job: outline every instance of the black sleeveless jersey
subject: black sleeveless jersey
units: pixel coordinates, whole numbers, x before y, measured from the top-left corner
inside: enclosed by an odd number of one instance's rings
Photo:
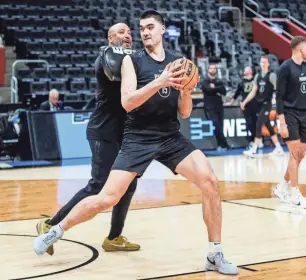
[[[257,82],[258,90],[256,94],[255,99],[260,103],[267,102],[271,102],[272,100],[274,90],[274,86],[273,85],[270,81],[270,76],[271,72],[267,72],[263,77],[262,73],[259,73],[257,77]]]
[[[121,102],[121,81],[110,81],[105,74],[103,68],[101,60],[103,59],[100,55],[95,62],[95,68],[97,83],[97,104],[95,109],[90,118],[87,128],[87,139],[92,140],[96,140],[107,139],[111,140],[120,141],[123,135],[124,127],[124,123],[126,119],[126,112],[123,108]]]
[[[178,105],[179,91],[171,87],[165,87],[167,88],[162,88],[144,103],[127,114],[127,120],[125,126],[125,134],[130,133],[139,135],[148,136],[152,139],[156,139],[166,137],[179,131],[180,125],[178,119]],[[131,56],[137,78],[137,89],[141,88],[155,79],[158,78],[168,64],[173,61],[179,58],[178,56],[169,51],[165,50],[165,59],[161,62],[156,61],[149,55],[145,49],[141,50]]]

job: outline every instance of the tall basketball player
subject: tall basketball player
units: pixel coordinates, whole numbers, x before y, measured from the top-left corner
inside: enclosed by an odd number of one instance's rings
[[[90,119],[87,129],[87,137],[92,153],[92,169],[91,173],[92,177],[88,182],[87,186],[74,195],[70,201],[60,209],[56,215],[51,219],[40,221],[37,225],[38,235],[42,234],[63,220],[75,205],[83,199],[89,196],[98,194],[101,190],[106,181],[116,157],[120,149],[123,135],[123,129],[126,118],[126,112],[121,106],[120,81],[113,81],[114,77],[110,67],[118,67],[120,76],[120,68],[124,55],[120,54],[114,53],[112,47],[103,47],[101,52],[95,63],[95,69],[98,86],[97,105]],[[102,245],[105,251],[132,251],[139,250],[141,246],[129,242],[125,237],[121,236],[130,203],[136,188],[136,180],[133,180],[128,189],[117,205],[113,208],[110,233],[105,239]],[[110,28],[108,32],[108,37],[109,45],[119,47],[131,48],[132,41],[131,32],[128,26],[122,23],[118,23]],[[54,249],[51,245],[47,251],[51,256],[54,252]]]
[[[254,141],[254,145],[250,149],[243,152],[246,155],[251,157],[256,154],[261,140],[261,134],[262,126],[265,125],[270,133],[271,139],[274,144],[276,148],[274,150],[271,154],[274,155],[283,155],[284,152],[278,140],[277,134],[274,132],[273,128],[270,123],[269,114],[272,108],[272,100],[273,94],[276,88],[276,74],[268,70],[270,65],[268,56],[261,56],[260,62],[261,72],[255,76],[254,81],[254,85],[252,90],[246,98],[241,104],[241,109],[244,110],[246,106],[254,97],[259,105],[256,126],[256,133]]]
[[[273,190],[274,194],[279,198],[281,202],[289,203],[306,209],[306,200],[302,195],[298,187],[298,174],[299,166],[305,154],[306,142],[306,62],[306,37],[300,36],[292,38],[291,42],[292,54],[291,59],[284,61],[279,70],[277,88],[277,113],[279,114],[280,126],[280,133],[286,142],[290,153],[288,165],[283,181]],[[291,193],[289,193],[289,181],[291,181]]]
[[[126,123],[122,148],[116,159],[109,177],[103,189],[98,195],[89,197],[80,202],[61,223],[51,228],[49,232],[37,237],[34,243],[34,250],[39,255],[44,254],[48,247],[60,239],[67,230],[80,223],[90,220],[100,212],[116,204],[120,199],[136,176],[141,176],[149,165],[154,159],[164,164],[175,174],[180,174],[199,187],[202,192],[203,208],[203,217],[208,230],[209,244],[209,250],[206,267],[207,270],[215,270],[225,274],[238,274],[237,266],[228,262],[224,257],[221,245],[221,227],[222,213],[218,181],[207,159],[201,151],[196,149],[179,131],[178,113],[184,118],[188,118],[192,110],[191,90],[179,91],[174,88],[182,88],[180,74],[184,73],[185,69],[177,70],[183,66],[179,64],[172,68],[168,67],[171,62],[177,59],[173,54],[163,48],[163,35],[165,31],[165,24],[161,15],[155,11],[147,11],[140,17],[140,33],[145,48],[137,53],[124,58],[122,66],[122,82],[121,86],[122,104],[128,113]]]

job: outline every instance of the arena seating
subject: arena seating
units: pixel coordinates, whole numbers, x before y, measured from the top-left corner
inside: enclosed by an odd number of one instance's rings
[[[167,25],[172,24],[179,26],[184,34],[184,21],[175,13],[185,11],[187,16],[187,24],[199,30],[199,24],[202,23],[203,29],[203,35],[205,39],[215,41],[215,34],[219,34],[219,41],[223,50],[231,54],[234,45],[239,69],[248,63],[251,56],[253,65],[258,68],[259,57],[264,52],[258,44],[248,42],[245,37],[230,25],[226,13],[222,16],[221,22],[218,18],[218,8],[223,5],[211,0],[204,1],[196,0],[192,2],[184,0],[171,0],[166,2],[161,0],[154,0],[144,1],[136,0],[120,2],[120,7],[117,1],[83,0],[73,0],[70,5],[52,4],[52,1],[44,1],[44,5],[8,4],[0,4],[0,33],[4,34],[6,45],[15,46],[16,54],[18,59],[40,59],[47,60],[51,67],[49,73],[43,64],[32,64],[18,70],[17,74],[19,87],[19,92],[25,95],[36,94],[45,94],[54,86],[70,100],[74,98],[79,99],[78,94],[89,95],[95,93],[96,83],[94,76],[93,64],[98,53],[99,46],[107,44],[107,30],[113,24],[120,21],[126,22],[131,27],[134,43],[133,48],[141,48],[138,24],[138,18],[142,11],[148,9],[155,9],[161,11],[171,11],[171,13],[164,12]],[[231,65],[231,59],[228,58],[230,79],[232,86],[236,85],[239,79],[237,65]],[[272,55],[275,67],[278,67],[278,59]],[[172,44],[166,39],[165,43],[167,48],[172,48]],[[185,44],[184,36],[180,37],[180,43]]]
[[[293,1],[285,0],[280,0],[276,1],[270,0],[259,0],[255,1],[259,4],[259,12],[266,17],[270,17],[270,10],[274,8],[281,9],[286,9],[290,11],[290,15],[299,20],[305,24],[306,24],[306,4],[305,0],[297,0]],[[273,13],[273,17],[277,17],[281,15],[285,16],[289,13],[280,11],[276,11]]]

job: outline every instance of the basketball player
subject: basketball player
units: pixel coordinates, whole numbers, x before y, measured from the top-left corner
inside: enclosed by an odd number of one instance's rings
[[[209,250],[206,267],[207,270],[215,270],[225,274],[237,274],[238,270],[236,265],[230,263],[224,258],[221,245],[221,227],[222,213],[218,182],[207,159],[201,151],[196,149],[179,131],[178,113],[184,118],[189,118],[192,108],[191,89],[179,91],[174,88],[182,88],[181,82],[184,78],[178,76],[186,71],[184,69],[178,70],[182,65],[170,68],[168,64],[177,59],[173,54],[163,48],[163,35],[165,31],[165,24],[161,15],[155,11],[147,11],[140,16],[140,33],[145,48],[137,53],[124,58],[122,66],[122,82],[121,86],[122,104],[128,113],[122,146],[113,166],[109,177],[101,192],[97,195],[89,197],[81,201],[67,216],[61,223],[51,228],[49,232],[37,237],[34,243],[34,250],[39,255],[43,254],[49,246],[59,240],[67,230],[78,224],[89,220],[96,216],[99,212],[115,205],[126,191],[127,187],[136,176],[141,176],[154,159],[162,163],[175,173],[180,174],[196,185],[202,190],[203,208],[203,216],[208,229],[209,243]]]
[[[258,147],[260,143],[262,126],[265,125],[269,132],[272,140],[276,148],[272,151],[271,155],[284,155],[284,152],[272,127],[270,123],[269,114],[272,108],[272,100],[273,94],[276,88],[276,74],[269,71],[270,62],[267,56],[261,56],[260,62],[261,72],[255,76],[254,81],[254,85],[252,90],[241,104],[241,109],[244,111],[248,103],[254,98],[258,103],[258,113],[256,125],[256,132],[254,141],[254,145],[250,149],[243,152],[246,155],[252,157],[257,153]]]
[[[255,98],[253,98],[246,106],[244,111],[243,111],[246,122],[247,130],[251,132],[251,136],[247,136],[247,140],[249,141],[249,147],[253,146],[254,142],[253,141],[256,134],[256,124],[257,120],[258,106],[257,102]],[[244,67],[243,79],[239,84],[235,93],[233,97],[228,104],[232,105],[236,99],[240,96],[242,97],[242,101],[244,101],[248,95],[252,90],[254,85],[254,78],[253,71],[252,67],[248,66]],[[259,148],[263,147],[262,141],[260,141]]]
[[[299,166],[305,154],[306,142],[306,63],[304,62],[306,58],[306,37],[300,36],[295,36],[291,41],[292,54],[291,59],[284,61],[279,70],[277,86],[277,93],[276,97],[277,103],[277,113],[279,114],[280,128],[280,133],[286,142],[290,153],[288,165],[283,181],[272,191],[279,198],[281,202],[289,203],[306,209],[306,202],[298,187],[298,174]],[[291,181],[291,195],[289,192],[289,181]]]
[[[92,169],[91,173],[92,177],[88,182],[87,186],[74,195],[70,201],[60,209],[58,213],[51,219],[40,221],[37,226],[38,234],[42,234],[63,220],[71,210],[78,202],[87,197],[93,195],[97,195],[101,190],[106,181],[112,166],[121,146],[124,123],[126,118],[126,113],[121,104],[120,81],[114,81],[108,65],[114,65],[118,64],[119,74],[122,61],[124,55],[113,53],[113,48],[103,47],[101,52],[95,63],[95,69],[98,85],[97,106],[90,118],[87,129],[87,137],[92,153]],[[139,250],[141,246],[129,242],[126,238],[121,235],[129,206],[133,195],[136,189],[136,180],[133,180],[128,189],[117,205],[113,208],[110,233],[105,239],[102,245],[105,251],[130,251]],[[128,26],[123,23],[118,23],[110,28],[108,32],[108,40],[110,46],[122,46],[126,48],[131,48],[132,42],[131,32]],[[52,245],[47,252],[51,255],[55,252]],[[107,62],[112,61],[112,63]]]

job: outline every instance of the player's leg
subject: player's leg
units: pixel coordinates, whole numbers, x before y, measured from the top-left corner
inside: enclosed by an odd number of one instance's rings
[[[45,219],[39,222],[36,227],[39,236],[49,230],[53,226],[59,224],[67,215],[75,205],[85,198],[89,196],[98,194],[101,190],[107,179],[113,163],[119,151],[118,145],[115,141],[101,140],[100,141],[94,140],[89,140],[89,144],[91,151],[92,155],[91,164],[91,178],[88,182],[87,186],[78,191],[51,219]],[[54,251],[53,246],[50,246],[47,251],[48,254],[53,255]]]
[[[44,254],[48,248],[50,246],[56,242],[63,236],[64,232],[77,225],[85,222],[95,217],[99,213],[117,204],[126,191],[128,187],[135,177],[137,173],[118,170],[112,170],[105,185],[99,194],[87,197],[80,201],[58,225],[52,227],[48,232],[41,235],[35,239],[34,248],[35,252],[39,255]]]
[[[102,245],[103,249],[108,252],[117,251],[136,251],[140,249],[140,245],[135,243],[129,242],[127,238],[121,235],[123,230],[128,211],[131,201],[136,190],[137,183],[137,179],[134,179],[130,184],[127,190],[118,203],[114,206],[112,211],[111,226],[110,232],[108,237],[104,241]]]
[[[253,156],[257,153],[258,148],[261,142],[262,132],[261,134],[263,123],[264,125],[265,119],[265,109],[263,104],[259,110],[256,122],[256,129],[255,134],[254,143],[250,149],[243,152],[244,155],[252,157]]]
[[[268,130],[272,141],[275,146],[275,148],[270,154],[270,155],[274,155],[283,156],[284,155],[284,151],[278,139],[278,137],[273,128],[270,122],[269,116],[270,115],[266,116],[266,119],[264,123]]]
[[[298,123],[297,129],[300,137],[300,142],[293,146],[292,144],[288,146],[292,160],[288,162],[288,170],[290,174],[291,184],[292,187],[291,192],[291,203],[296,206],[299,206],[306,209],[306,199],[302,195],[300,191],[298,186],[298,182],[299,166],[305,155],[306,143],[306,113],[299,111],[301,112],[292,112],[295,116]],[[289,125],[286,118],[287,125],[289,131]],[[292,122],[292,117],[289,121],[289,123]],[[289,138],[290,136],[290,130],[289,132]]]
[[[92,178],[88,182],[87,186],[74,195],[70,201],[60,209],[52,219],[45,221],[41,221],[36,228],[40,229],[39,234],[41,234],[45,232],[62,221],[76,204],[85,198],[89,196],[98,194],[104,185],[109,175],[112,166],[120,149],[120,144],[115,141],[103,140],[98,141],[94,140],[90,140],[89,142],[92,154],[92,165],[91,174]],[[133,181],[124,195],[113,209],[112,214],[112,220],[110,232],[108,238],[105,239],[102,247],[105,247],[107,251],[118,250],[117,244],[112,244],[125,242],[125,247],[121,250],[130,251],[137,250],[141,247],[137,244],[127,242],[120,237],[122,232],[127,213],[131,200],[136,188],[136,181]],[[54,252],[54,249],[51,245],[47,251],[51,256]]]
[[[223,255],[221,244],[221,234],[222,214],[220,197],[218,181],[207,159],[202,152],[198,150],[184,137],[179,133],[164,142],[157,158],[156,159],[168,167],[175,173],[179,173],[200,188],[202,192],[202,202],[203,218],[208,230],[209,245],[208,262],[206,269],[212,270],[216,270],[222,273],[229,274],[237,274],[238,270],[236,266],[226,261]]]
[[[298,173],[299,165],[304,156],[305,150],[301,142],[302,135],[306,134],[306,128],[304,134],[303,132],[302,125],[299,120],[299,116],[297,114],[294,110],[286,110],[284,113],[287,126],[289,134],[289,138],[283,140],[285,140],[289,150],[289,157],[287,169],[284,178],[281,183],[276,186],[277,187],[273,189],[273,193],[279,198],[281,202],[288,203],[298,204],[301,199],[300,193],[298,187]],[[291,195],[289,192],[289,180],[292,187]]]
[[[61,238],[65,230],[67,230],[76,225],[91,219],[101,211],[113,206],[117,204],[128,188],[128,187],[135,178],[137,174],[141,175],[154,158],[158,146],[157,144],[143,143],[137,142],[138,138],[134,136],[125,137],[122,144],[121,149],[112,167],[112,170],[102,191],[97,195],[91,196],[86,198],[77,204],[61,223],[51,228],[49,232],[42,235],[35,239],[34,249],[37,254],[43,254],[47,248]]]

